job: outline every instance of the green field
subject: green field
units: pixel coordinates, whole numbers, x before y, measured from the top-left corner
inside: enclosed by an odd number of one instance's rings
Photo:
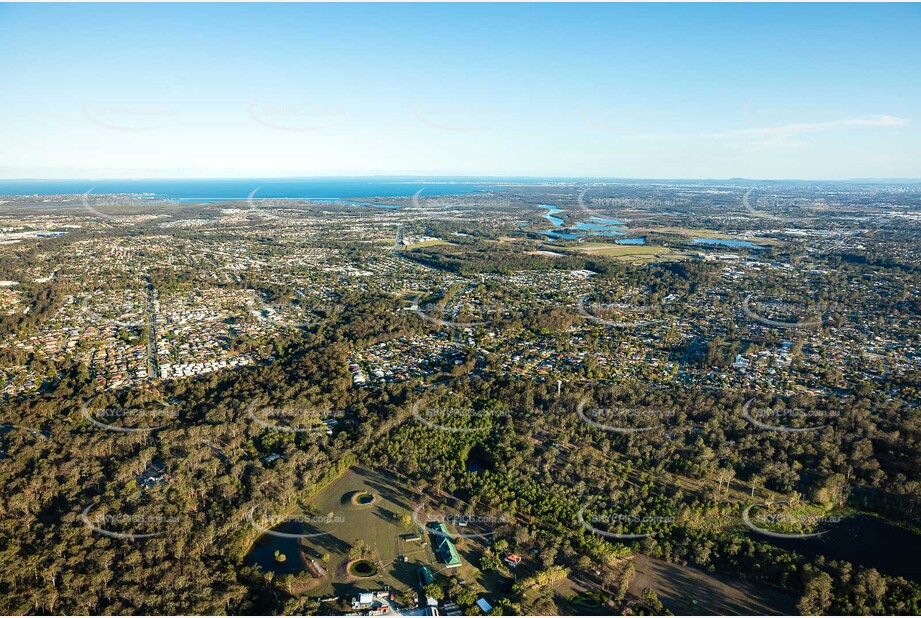
[[[401,537],[419,534],[415,526],[403,527],[399,515],[410,515],[415,507],[416,496],[389,475],[361,468],[353,468],[310,500],[309,506],[314,513],[323,515],[334,514],[334,521],[316,527],[329,534],[303,539],[302,545],[308,558],[317,559],[325,554],[330,555],[325,564],[327,576],[315,586],[311,587],[311,595],[348,594],[353,585],[364,591],[388,586],[401,591],[416,586],[418,568],[429,564],[436,571],[435,559],[428,546],[418,541],[406,541]],[[349,549],[358,540],[364,541],[372,549],[368,557],[379,565],[378,574],[367,578],[357,578],[348,574]],[[352,498],[363,492],[374,496],[371,504],[361,504]],[[396,560],[401,555],[408,557],[406,563]]]
[[[609,243],[586,243],[576,248],[578,251],[592,255],[600,255],[627,260],[641,260],[648,261],[652,260],[675,259],[682,258],[682,254],[666,247],[654,245],[624,245]]]
[[[480,538],[454,538],[462,563],[460,567],[449,569],[434,553],[431,545],[439,539],[421,527],[413,518],[414,511],[424,504],[435,513],[459,512],[470,509],[455,498],[423,496],[406,487],[397,477],[388,472],[353,467],[307,502],[301,517],[309,518],[309,536],[299,539],[299,546],[313,576],[300,584],[295,594],[305,593],[314,596],[336,596],[346,600],[359,591],[368,591],[390,587],[395,593],[407,593],[415,597],[418,590],[418,570],[427,565],[437,578],[456,576],[467,581],[467,587],[478,593],[496,590],[499,576],[495,573],[484,574],[477,568],[484,549]],[[372,576],[358,577],[357,559],[371,562],[376,567]],[[368,548],[359,558],[349,554],[356,541]],[[455,536],[460,530],[452,524],[447,524],[447,531]],[[263,536],[257,543],[273,543],[275,538]],[[483,532],[474,525],[465,532]],[[417,519],[427,520],[425,515],[417,515]]]

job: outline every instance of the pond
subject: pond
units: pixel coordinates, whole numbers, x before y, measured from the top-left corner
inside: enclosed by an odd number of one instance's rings
[[[301,548],[301,539],[276,536],[265,532],[255,542],[244,560],[244,564],[259,567],[265,572],[273,572],[277,574],[296,574],[306,571],[306,563]],[[271,529],[275,531],[290,534],[303,534],[303,523],[296,521],[287,521]],[[275,558],[275,551],[279,551],[286,556],[285,562],[278,562]]]
[[[826,525],[828,532],[822,536],[805,539],[774,539],[752,533],[753,538],[768,542],[784,549],[794,551],[810,558],[822,555],[829,559],[845,560],[855,565],[874,568],[883,574],[902,577],[921,583],[921,536],[910,531],[869,515],[858,515],[844,518],[840,523]]]
[[[368,505],[374,502],[375,498],[372,494],[365,492],[359,492],[354,495],[351,500],[353,504],[362,505]]]
[[[350,564],[348,568],[348,572],[355,577],[370,577],[376,574],[378,570],[375,564],[369,560],[361,559]]]

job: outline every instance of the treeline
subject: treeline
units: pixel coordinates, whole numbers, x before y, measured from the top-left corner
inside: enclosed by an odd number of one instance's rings
[[[374,428],[404,402],[391,403],[391,395],[351,389],[346,360],[348,349],[393,328],[394,312],[370,299],[343,312],[341,321],[279,342],[283,358],[272,364],[99,395],[76,374],[53,394],[5,404],[5,421],[22,428],[2,432],[0,470],[0,609],[9,614],[270,614],[315,611],[311,603],[269,586],[271,577],[243,564],[243,557],[256,533],[246,517],[252,507],[278,513],[302,501],[352,463],[355,445],[372,438]],[[253,422],[246,411],[250,403],[348,410],[335,437],[301,435],[279,441],[269,435],[279,433]],[[162,429],[151,433],[111,432],[89,423],[82,410],[151,408],[165,402],[178,410],[178,417],[164,421]],[[158,534],[138,539],[113,538],[90,530],[81,516],[89,506],[98,526],[120,534]],[[145,487],[137,481],[154,463],[170,475],[170,481]],[[269,451],[282,458],[267,464]]]
[[[21,334],[35,331],[61,307],[69,291],[69,286],[63,285],[50,284],[22,288],[23,302],[26,306],[26,310],[4,315],[0,313],[0,338],[13,334]]]

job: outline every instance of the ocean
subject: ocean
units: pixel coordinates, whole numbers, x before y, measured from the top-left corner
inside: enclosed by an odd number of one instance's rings
[[[496,187],[507,180],[478,181],[474,179],[374,177],[358,178],[257,179],[109,180],[0,180],[0,195],[47,195],[80,194],[90,191],[94,194],[141,194],[168,200],[215,200],[246,199],[254,190],[256,198],[328,199],[341,198],[408,197],[423,189],[422,196],[467,194]],[[531,178],[527,183],[535,184]]]

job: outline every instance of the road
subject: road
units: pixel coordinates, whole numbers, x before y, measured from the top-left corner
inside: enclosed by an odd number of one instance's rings
[[[158,356],[156,326],[156,314],[154,306],[154,287],[149,277],[147,279],[147,308],[148,330],[148,375],[151,380],[158,379],[160,375],[158,360]]]

